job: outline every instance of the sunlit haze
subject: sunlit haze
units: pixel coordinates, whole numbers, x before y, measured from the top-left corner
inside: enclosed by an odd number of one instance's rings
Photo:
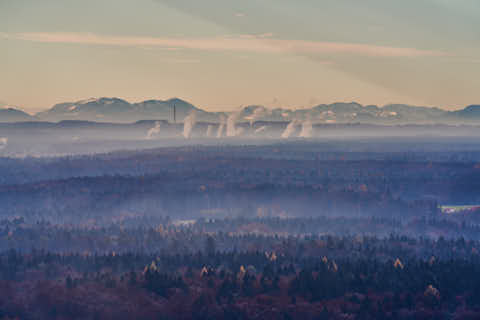
[[[176,0],[0,0],[0,100],[30,112],[44,110],[57,103],[95,97],[118,97],[134,102],[150,99],[182,98],[206,110],[232,110],[240,105],[260,104],[272,107],[296,108],[340,101],[354,101],[364,104],[400,103],[458,109],[480,101],[480,2],[476,0],[412,0],[396,1],[374,0],[296,0],[208,0],[198,1]]]

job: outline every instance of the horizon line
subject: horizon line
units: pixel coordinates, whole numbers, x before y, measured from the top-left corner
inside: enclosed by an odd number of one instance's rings
[[[65,101],[56,103],[48,108],[33,112],[26,110],[24,107],[12,104],[0,105],[0,110],[12,109],[21,111],[31,116],[35,116],[41,113],[50,111],[56,106],[60,104],[84,104],[90,101],[97,101],[103,99],[116,99],[124,101],[131,105],[143,103],[149,101],[164,102],[168,102],[172,100],[179,100],[189,104],[196,108],[209,113],[227,113],[236,112],[237,107],[233,107],[233,110],[217,110],[209,111],[204,107],[200,107],[191,102],[176,96],[165,99],[157,98],[151,98],[133,102],[126,99],[115,96],[110,97],[103,96],[99,97],[94,97],[73,101]],[[447,109],[437,106],[432,106],[398,103],[389,103],[381,105],[375,104],[364,104],[354,101],[340,101],[339,100],[329,103],[316,103],[309,106],[287,107],[277,106],[279,107],[270,107],[263,104],[250,104],[240,107],[250,107],[257,106],[272,110],[278,109],[295,111],[298,110],[305,110],[314,108],[320,106],[329,106],[337,104],[356,104],[363,107],[374,106],[378,108],[382,108],[393,105],[402,105],[412,107],[420,108],[439,109],[443,111],[449,112],[462,110],[470,106],[478,105],[479,104],[473,103],[458,107],[455,109]]]

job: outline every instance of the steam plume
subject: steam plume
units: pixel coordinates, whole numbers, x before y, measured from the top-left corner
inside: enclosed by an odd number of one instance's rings
[[[267,126],[262,126],[258,128],[257,128],[254,133],[257,134],[262,132],[266,130],[267,128]]]
[[[238,136],[242,135],[244,133],[245,129],[246,128],[240,127],[238,128],[236,128],[235,135]]]
[[[189,138],[190,138],[191,133],[196,123],[196,114],[195,110],[191,110],[193,111],[184,119],[184,125],[183,136],[188,139]]]
[[[8,143],[8,138],[6,138],[2,137],[1,139],[0,137],[0,150],[1,150],[7,147]]]
[[[206,135],[206,137],[211,137],[213,133],[213,127],[214,129],[213,125],[208,125]]]
[[[240,115],[240,111],[236,112],[234,112],[230,114],[227,120],[227,136],[230,137],[235,137],[238,133],[236,127],[236,123]]]
[[[221,138],[222,136],[225,125],[225,118],[222,114],[220,117],[220,122],[217,132],[217,138]]]
[[[281,137],[285,139],[289,138],[295,131],[296,127],[296,126],[300,124],[299,120],[293,119],[288,125],[285,130],[282,134]]]
[[[250,116],[245,117],[245,119],[250,121],[250,126],[252,126],[256,121],[262,117],[263,117],[272,113],[272,111],[262,106],[258,106],[260,107],[256,107],[253,112]]]
[[[310,138],[312,137],[313,129],[312,123],[310,119],[306,119],[302,124],[302,128],[299,136],[303,138]]]
[[[147,140],[151,140],[152,138],[160,133],[160,127],[161,123],[160,121],[156,121],[155,124],[155,126],[148,131],[147,134],[146,138]]]

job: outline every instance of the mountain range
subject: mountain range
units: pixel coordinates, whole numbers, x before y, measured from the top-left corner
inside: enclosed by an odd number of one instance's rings
[[[35,121],[39,120],[38,118],[16,108],[8,106],[3,106],[5,107],[0,107],[0,122],[20,122],[31,121]]]
[[[186,116],[195,110],[197,121],[214,122],[224,121],[230,115],[234,114],[237,121],[274,121],[309,120],[315,123],[340,123],[397,124],[480,124],[480,105],[471,105],[456,111],[449,111],[433,107],[423,107],[400,104],[392,104],[381,107],[370,105],[364,106],[355,102],[345,103],[321,104],[311,108],[294,110],[280,108],[270,109],[260,106],[250,106],[240,109],[236,112],[209,112],[199,108],[181,99],[175,98],[167,100],[149,100],[137,103],[130,103],[125,100],[117,98],[98,98],[57,104],[48,110],[31,115],[13,107],[0,107],[0,122],[13,122],[42,121],[55,122],[69,120],[121,123],[129,123],[144,120],[164,120],[173,121],[175,109],[176,122],[182,122]]]

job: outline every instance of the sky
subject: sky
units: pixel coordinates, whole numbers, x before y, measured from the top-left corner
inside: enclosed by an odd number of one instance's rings
[[[186,0],[0,0],[0,100],[32,113],[49,108],[56,103],[80,100],[93,97],[121,97],[131,102],[179,97],[207,110],[232,110],[241,105],[260,104],[270,107],[298,108],[340,101],[355,101],[366,105],[400,103],[456,109],[480,102],[480,1],[472,0]]]

